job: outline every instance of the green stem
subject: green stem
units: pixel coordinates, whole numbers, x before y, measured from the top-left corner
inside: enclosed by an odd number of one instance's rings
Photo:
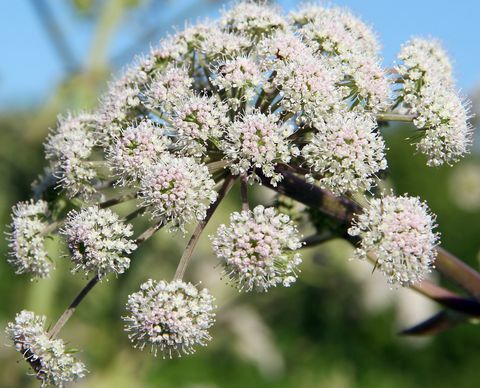
[[[201,221],[199,222],[190,239],[181,257],[174,276],[173,280],[181,280],[185,273],[187,267],[189,263],[195,247],[205,227],[220,203],[226,195],[233,185],[235,178],[230,175],[225,180],[223,185],[219,191],[216,201],[213,203],[207,211],[206,217]]]
[[[248,193],[248,186],[247,177],[246,173],[241,175],[240,183],[240,187],[242,203],[242,209],[243,211],[247,211],[251,208],[249,208]]]
[[[97,274],[84,286],[74,299],[66,310],[62,314],[48,333],[50,340],[56,337],[63,327],[75,312],[78,306],[88,294],[100,280]],[[135,241],[137,246],[149,239],[157,230],[161,228],[162,224],[157,224],[144,231]]]
[[[409,115],[390,113],[380,113],[376,115],[376,117],[378,122],[396,121],[397,122],[413,122],[413,120],[417,117],[414,115]]]

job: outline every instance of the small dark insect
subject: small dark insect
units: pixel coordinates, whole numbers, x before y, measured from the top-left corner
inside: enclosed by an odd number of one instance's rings
[[[280,54],[280,49],[277,49],[276,53],[275,54],[277,58],[277,59],[282,60],[283,60],[286,58],[284,57]]]
[[[223,65],[219,66],[218,73],[223,76],[227,75],[226,74],[226,70],[225,72],[226,66],[225,64],[221,64]]]

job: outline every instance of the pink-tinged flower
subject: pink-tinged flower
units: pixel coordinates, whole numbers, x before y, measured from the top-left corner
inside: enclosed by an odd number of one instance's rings
[[[406,195],[399,197],[390,195],[371,200],[364,212],[356,216],[348,233],[352,236],[361,238],[355,253],[355,258],[364,259],[368,256],[376,260],[376,267],[385,274],[390,284],[406,286],[420,282],[430,272],[437,254],[435,248],[439,241],[439,235],[432,231],[435,227],[435,216],[431,214],[426,204],[415,197],[410,197]]]
[[[118,215],[109,209],[101,209],[96,206],[92,206],[78,211],[71,211],[67,216],[66,222],[62,232],[66,237],[69,249],[71,253],[71,259],[74,265],[73,272],[84,271],[86,275],[92,273],[102,278],[111,273],[122,274],[129,268],[130,260],[127,256],[136,249],[136,244],[129,239],[133,234],[132,225],[124,223],[119,219]]]
[[[287,287],[297,280],[298,265],[302,262],[299,252],[294,252],[302,246],[296,227],[287,215],[278,213],[274,208],[266,208],[258,206],[251,211],[236,212],[231,214],[229,226],[221,225],[216,234],[212,239],[212,243],[215,254],[221,260],[225,273],[240,290],[251,291],[251,290],[266,291],[270,288],[281,284]]]
[[[49,224],[46,220],[48,212],[48,203],[41,200],[36,202],[32,201],[26,202],[21,202],[14,206],[12,210],[12,221],[8,238],[9,242],[10,254],[9,263],[16,267],[16,274],[29,274],[34,278],[44,278],[48,277],[53,267],[53,263],[49,257],[44,245],[46,236],[44,233]]]
[[[85,113],[74,116],[71,114],[59,118],[57,127],[49,135],[45,144],[45,151],[46,157],[50,162],[50,166],[58,180],[59,184],[67,193],[69,197],[79,196],[88,199],[96,192],[94,185],[97,180],[97,173],[90,160],[94,147],[98,145],[96,138],[95,127],[97,120],[97,116]]]
[[[373,117],[362,112],[348,111],[337,113],[315,122],[316,131],[310,141],[301,151],[306,163],[318,177],[320,186],[338,195],[348,192],[356,192],[370,189],[375,184],[375,174],[387,168],[387,162],[385,156],[385,145],[383,140],[376,130],[377,125]]]
[[[72,351],[67,349],[63,340],[50,338],[44,327],[45,325],[46,317],[36,315],[32,312],[24,310],[16,315],[14,322],[9,322],[6,329],[6,335],[12,341],[16,348],[30,365],[35,373],[36,378],[41,381],[41,387],[55,386],[60,387],[64,387],[66,383],[72,382],[84,377],[87,372],[84,364],[72,356]]]
[[[129,337],[136,347],[143,349],[149,346],[156,357],[158,351],[169,357],[195,353],[196,346],[205,346],[211,338],[207,330],[215,323],[214,304],[214,299],[206,289],[198,290],[194,285],[178,280],[170,282],[162,281],[155,281],[150,279],[140,286],[140,291],[129,295],[127,304],[128,316],[123,317],[125,323],[125,330],[129,333]]]
[[[259,113],[245,114],[241,119],[234,122],[226,129],[226,134],[224,140],[220,143],[220,147],[225,154],[225,158],[229,163],[229,167],[234,175],[245,174],[255,176],[253,170],[259,168],[265,176],[271,178],[273,185],[281,179],[281,175],[275,172],[275,166],[279,163],[288,163],[292,156],[298,155],[298,149],[288,141],[288,137],[292,134],[292,129],[289,125],[279,122],[278,116],[272,114],[266,115]]]
[[[136,183],[140,178],[144,170],[149,166],[157,162],[160,157],[168,151],[171,141],[165,134],[165,128],[150,120],[146,119],[137,124],[130,126],[121,133],[107,149],[106,156],[109,164],[112,169],[119,177],[119,183],[124,186],[129,184]]]
[[[198,163],[191,157],[177,157],[166,154],[159,159],[157,163],[147,168],[141,178],[139,194],[144,206],[148,206],[153,219],[165,224],[172,221],[172,228],[179,228],[183,230],[186,224],[194,220],[200,221],[205,218],[207,208],[215,201],[217,194],[214,188],[215,183],[212,179],[206,166]]]

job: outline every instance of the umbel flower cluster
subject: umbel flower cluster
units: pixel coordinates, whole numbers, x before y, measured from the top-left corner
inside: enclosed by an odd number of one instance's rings
[[[86,373],[86,369],[83,363],[75,359],[62,340],[50,338],[44,328],[46,319],[46,316],[39,316],[29,311],[24,310],[16,315],[14,322],[8,323],[6,330],[7,336],[13,343],[18,351],[22,353],[25,358],[31,366],[36,375],[36,377],[42,381],[42,387],[52,385],[63,387],[66,382],[74,381],[83,377]]]
[[[58,385],[84,375],[85,369],[65,352],[62,341],[54,339],[76,307],[95,284],[113,274],[121,278],[131,265],[129,255],[164,225],[173,233],[186,234],[189,226],[197,226],[181,258],[173,280],[148,280],[129,296],[125,316],[125,329],[137,348],[149,348],[168,357],[190,353],[210,340],[209,328],[214,324],[214,304],[210,293],[182,280],[193,250],[208,220],[235,181],[240,182],[242,211],[231,213],[229,225],[221,225],[210,241],[229,282],[243,292],[264,292],[276,286],[291,286],[297,280],[302,262],[299,251],[305,245],[293,220],[279,208],[258,205],[250,210],[248,192],[255,185],[263,185],[313,206],[306,198],[314,187],[342,204],[364,195],[369,205],[342,221],[335,217],[335,209],[322,210],[334,232],[349,224],[338,236],[356,243],[356,258],[373,260],[392,285],[408,286],[422,281],[434,265],[439,237],[434,231],[435,219],[424,202],[406,195],[384,194],[375,199],[374,189],[388,170],[382,127],[387,121],[410,121],[416,128],[416,149],[425,155],[428,166],[451,164],[467,152],[471,137],[468,108],[455,90],[450,62],[438,41],[416,38],[402,46],[395,68],[383,69],[376,35],[370,27],[344,8],[309,5],[286,15],[274,6],[243,1],[223,11],[220,20],[197,23],[162,40],[146,55],[139,57],[108,88],[95,111],[63,115],[45,141],[45,153],[49,166],[34,187],[35,199],[15,205],[12,214],[9,261],[18,274],[27,274],[33,279],[47,278],[53,267],[45,243],[47,237],[58,234],[65,239],[73,271],[94,277],[48,334],[42,329],[46,319],[22,311],[6,331],[43,383]],[[130,223],[143,214],[151,226],[140,232]],[[135,209],[125,215],[110,209],[121,203]],[[293,182],[302,182],[311,188],[299,194]]]

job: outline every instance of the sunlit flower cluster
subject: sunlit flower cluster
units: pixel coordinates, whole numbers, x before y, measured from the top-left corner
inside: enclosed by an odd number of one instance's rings
[[[385,146],[383,141],[376,131],[376,123],[372,117],[353,111],[335,114],[322,121],[315,122],[317,131],[311,140],[302,150],[302,155],[314,174],[319,176],[319,182],[320,186],[337,194],[342,194],[346,192],[355,192],[367,190],[374,184],[375,174],[387,167],[384,150]]]
[[[237,121],[233,122],[227,129],[227,133],[225,139],[221,143],[220,147],[224,152],[229,163],[229,167],[233,174],[255,175],[254,169],[259,168],[266,177],[270,177],[273,184],[281,180],[281,176],[275,172],[275,168],[276,164],[282,162],[287,164],[290,160],[292,155],[295,156],[298,152],[295,146],[289,144],[287,139],[292,133],[292,127],[278,122],[278,117],[272,114],[266,115],[259,113],[252,113],[244,116]]]
[[[178,103],[173,110],[173,115],[172,124],[176,129],[178,133],[178,137],[175,144],[181,149],[182,153],[191,154],[195,156],[200,156],[207,151],[208,142],[216,142],[221,138],[229,121],[227,116],[228,110],[227,106],[213,97],[201,96],[192,96],[186,100]]]
[[[370,110],[381,110],[388,107],[390,100],[390,83],[380,64],[381,60],[378,53],[380,46],[373,31],[368,26],[346,9],[333,7],[319,7],[311,6],[298,13],[293,13],[293,18],[301,27],[299,31],[304,40],[314,51],[325,58],[336,68],[341,69],[344,78],[341,83],[348,89],[347,93],[354,104],[359,104]]]
[[[66,238],[71,255],[71,259],[74,265],[73,271],[77,272],[81,270],[87,274],[92,273],[96,274],[100,279],[110,273],[122,274],[129,268],[130,260],[126,255],[134,251],[136,247],[135,243],[129,240],[133,233],[131,225],[121,222],[117,214],[108,209],[101,209],[95,206],[80,210],[79,212],[73,211],[68,215],[65,226],[62,231]]]
[[[214,186],[215,182],[211,178],[207,167],[196,162],[192,157],[177,157],[166,154],[159,159],[157,163],[146,169],[141,179],[139,195],[144,205],[149,207],[149,211],[154,219],[163,223],[172,222],[173,226],[183,229],[186,223],[196,220],[201,220],[205,217],[207,209],[217,196]]]
[[[217,256],[222,262],[225,274],[233,281],[240,290],[249,291],[253,290],[265,291],[280,284],[287,287],[296,281],[298,267],[301,262],[300,254],[296,252],[302,245],[300,241],[297,229],[286,214],[280,214],[273,208],[265,208],[261,205],[250,211],[235,212],[231,214],[229,226],[221,225],[216,234],[212,239],[213,248]]]
[[[164,281],[155,281],[150,279],[140,286],[140,291],[134,293],[129,296],[127,306],[128,316],[123,317],[125,323],[125,330],[129,333],[129,337],[135,345],[141,349],[150,347],[155,356],[159,350],[165,356],[171,357],[194,353],[197,346],[205,346],[211,338],[207,330],[213,325],[215,319],[213,299],[207,289],[198,290],[194,285],[178,280],[173,281],[169,283]]]
[[[49,258],[45,248],[45,234],[48,223],[46,219],[48,212],[48,203],[42,200],[35,202],[31,201],[18,203],[12,210],[12,222],[10,226],[9,239],[10,256],[8,260],[16,269],[16,274],[28,274],[33,278],[45,278],[50,274],[53,264]]]
[[[110,166],[119,177],[119,181],[123,186],[138,181],[145,169],[149,166],[156,163],[162,154],[169,151],[167,151],[172,141],[164,134],[164,128],[151,120],[145,119],[139,123],[128,127],[121,133],[114,143],[110,145],[106,152],[106,157]]]
[[[469,121],[469,104],[463,101],[455,89],[452,73],[452,68],[449,58],[439,42],[435,40],[416,38],[406,43],[402,48],[398,56],[402,63],[397,68],[403,86],[398,92],[398,100],[404,102],[409,112],[416,116],[414,123],[422,132],[422,136],[416,145],[417,150],[426,155],[428,166],[438,166],[445,163],[449,164],[455,162],[467,152],[472,139],[472,131]]]
[[[65,189],[70,197],[78,195],[86,197],[92,195],[95,191],[94,185],[97,177],[96,171],[94,166],[89,159],[97,143],[95,134],[93,129],[96,121],[96,117],[90,114],[82,113],[76,116],[68,115],[65,117],[60,117],[57,128],[48,136],[45,146],[46,157],[50,162],[51,168],[58,179],[61,187]]]
[[[16,348],[30,365],[36,376],[41,382],[42,387],[54,386],[59,387],[64,387],[66,383],[74,381],[85,376],[87,372],[84,364],[72,356],[72,352],[67,349],[62,339],[52,339],[44,329],[46,318],[45,316],[39,316],[29,311],[24,310],[16,315],[14,322],[9,322],[6,329],[6,335]]]
[[[347,9],[323,5],[307,5],[287,15],[267,2],[241,1],[223,11],[219,20],[191,25],[164,38],[146,54],[138,57],[109,85],[93,112],[62,116],[44,144],[49,166],[35,184],[34,200],[15,205],[9,238],[10,262],[19,274],[28,273],[33,279],[46,277],[52,268],[45,246],[45,238],[55,234],[66,240],[74,271],[94,276],[79,300],[109,273],[122,274],[130,267],[129,255],[161,228],[185,234],[194,229],[171,282],[148,280],[128,299],[125,321],[132,342],[139,348],[149,347],[169,357],[190,353],[210,340],[208,330],[214,323],[213,298],[209,293],[181,280],[205,226],[236,181],[240,184],[243,211],[231,213],[229,225],[221,225],[210,241],[227,277],[241,291],[264,291],[280,285],[288,287],[296,281],[301,260],[298,250],[333,237],[346,238],[357,244],[355,257],[372,259],[392,284],[406,286],[423,280],[434,264],[439,237],[434,231],[436,218],[418,198],[389,195],[379,197],[375,188],[387,174],[386,147],[381,131],[392,121],[411,122],[419,131],[415,148],[427,156],[429,166],[453,163],[467,152],[472,137],[467,104],[461,99],[455,89],[450,61],[437,41],[414,38],[402,47],[396,67],[383,69],[379,43],[372,29]],[[46,319],[22,311],[6,331],[45,384],[61,384],[85,375],[85,368],[67,353],[61,340],[49,339],[43,328]],[[254,184],[263,185],[306,206],[308,212],[318,212],[323,217],[315,234],[302,241],[294,221],[305,219],[297,206],[277,204],[269,208],[257,203],[262,196],[250,195]],[[352,208],[358,213],[351,224]],[[363,211],[360,203],[369,203]]]
[[[348,232],[352,236],[356,236],[361,238],[359,245],[355,253],[356,258],[363,259],[369,257],[375,261],[375,267],[384,273],[391,285],[410,285],[422,281],[431,270],[437,254],[435,248],[438,242],[438,234],[433,231],[435,224],[435,216],[431,214],[426,204],[415,197],[404,196],[398,197],[388,195],[381,198],[372,199],[363,213],[358,215]]]

